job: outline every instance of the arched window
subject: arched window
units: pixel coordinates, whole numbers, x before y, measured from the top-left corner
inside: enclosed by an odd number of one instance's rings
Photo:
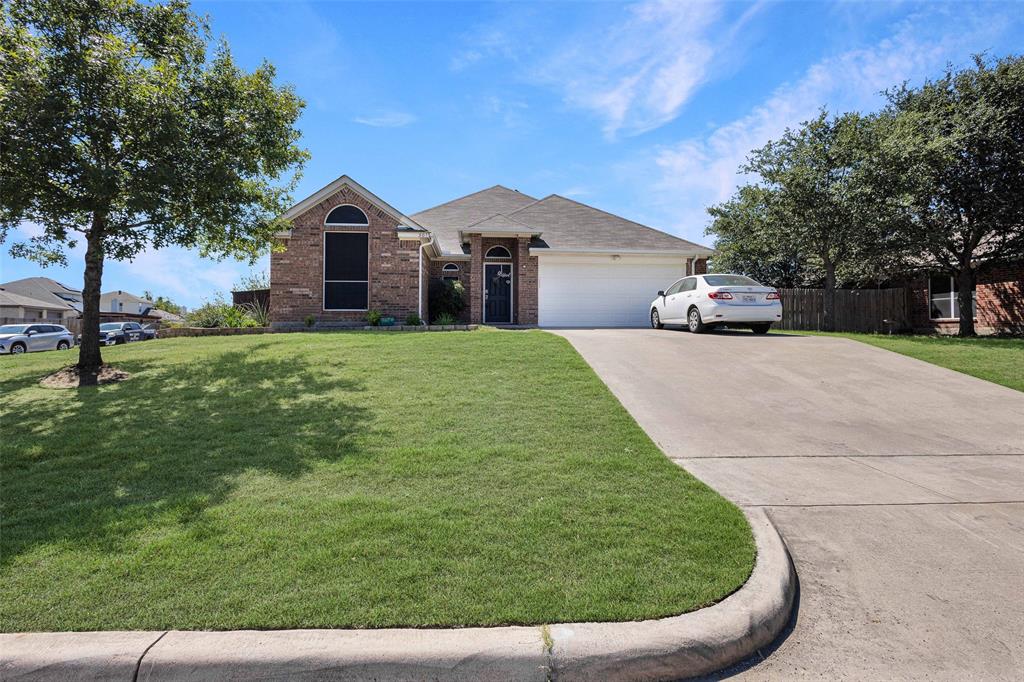
[[[512,256],[509,250],[503,246],[493,246],[485,253],[485,258],[490,259],[511,259]]]
[[[368,221],[366,214],[359,208],[353,205],[345,204],[336,207],[330,211],[325,220],[325,225],[330,226],[368,226]]]
[[[459,267],[456,263],[448,262],[442,268],[442,280],[459,280]]]

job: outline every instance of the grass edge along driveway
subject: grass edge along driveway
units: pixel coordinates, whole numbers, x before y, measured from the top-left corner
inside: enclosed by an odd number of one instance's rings
[[[566,340],[540,331],[407,334],[325,333],[157,340],[103,350],[105,359],[133,375],[121,384],[74,390],[43,389],[38,378],[75,358],[71,351],[0,359],[2,496],[0,571],[0,631],[460,626],[647,619],[685,612],[717,602],[740,587],[752,571],[755,552],[751,531],[741,511],[664,457]]]

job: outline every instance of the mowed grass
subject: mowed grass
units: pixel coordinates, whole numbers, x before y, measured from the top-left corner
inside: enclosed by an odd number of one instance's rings
[[[962,338],[951,336],[922,336],[886,335],[859,333],[839,333],[834,335],[845,337],[912,357],[1024,392],[1024,339],[987,337]]]
[[[38,378],[75,359],[72,351],[0,358],[2,553],[0,557],[0,629],[7,632],[124,629],[199,629],[487,625],[643,619],[685,612],[720,600],[743,585],[756,556],[751,531],[739,510],[665,458],[565,340],[539,331],[405,334],[331,333],[159,340],[103,350],[105,359],[133,375],[121,384],[72,390],[42,389]]]

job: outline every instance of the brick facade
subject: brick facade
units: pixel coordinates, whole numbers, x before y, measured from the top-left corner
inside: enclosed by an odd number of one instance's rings
[[[420,305],[419,241],[413,240],[400,240],[397,235],[398,222],[385,211],[369,203],[361,195],[346,186],[293,219],[291,238],[284,241],[285,250],[271,254],[271,322],[276,326],[302,324],[308,316],[313,316],[319,324],[344,324],[361,325],[365,323],[366,311],[323,311],[323,238],[325,218],[332,209],[341,204],[352,204],[363,210],[369,220],[368,231],[369,266],[368,270],[369,308],[394,317],[401,323],[409,313],[417,313]],[[326,228],[341,231],[346,229]]]
[[[1018,263],[987,268],[979,275],[976,291],[976,330],[980,333],[1024,333],[1024,261]],[[956,334],[960,327],[957,320],[930,320],[929,279],[925,274],[912,279],[907,283],[910,289],[912,322],[915,331],[945,334]]]

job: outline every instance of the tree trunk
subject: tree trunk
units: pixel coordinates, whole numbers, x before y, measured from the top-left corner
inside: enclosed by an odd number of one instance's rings
[[[96,384],[98,370],[102,364],[102,360],[99,339],[101,283],[104,257],[102,241],[103,237],[104,217],[94,212],[91,228],[87,238],[83,293],[83,315],[78,367],[81,386]]]
[[[825,265],[826,275],[824,292],[823,331],[835,331],[835,303],[836,267],[833,262],[826,260]]]
[[[969,265],[965,265],[957,275],[958,292],[957,296],[959,311],[959,337],[972,337],[976,335],[973,310],[973,298],[977,278],[975,270]]]

